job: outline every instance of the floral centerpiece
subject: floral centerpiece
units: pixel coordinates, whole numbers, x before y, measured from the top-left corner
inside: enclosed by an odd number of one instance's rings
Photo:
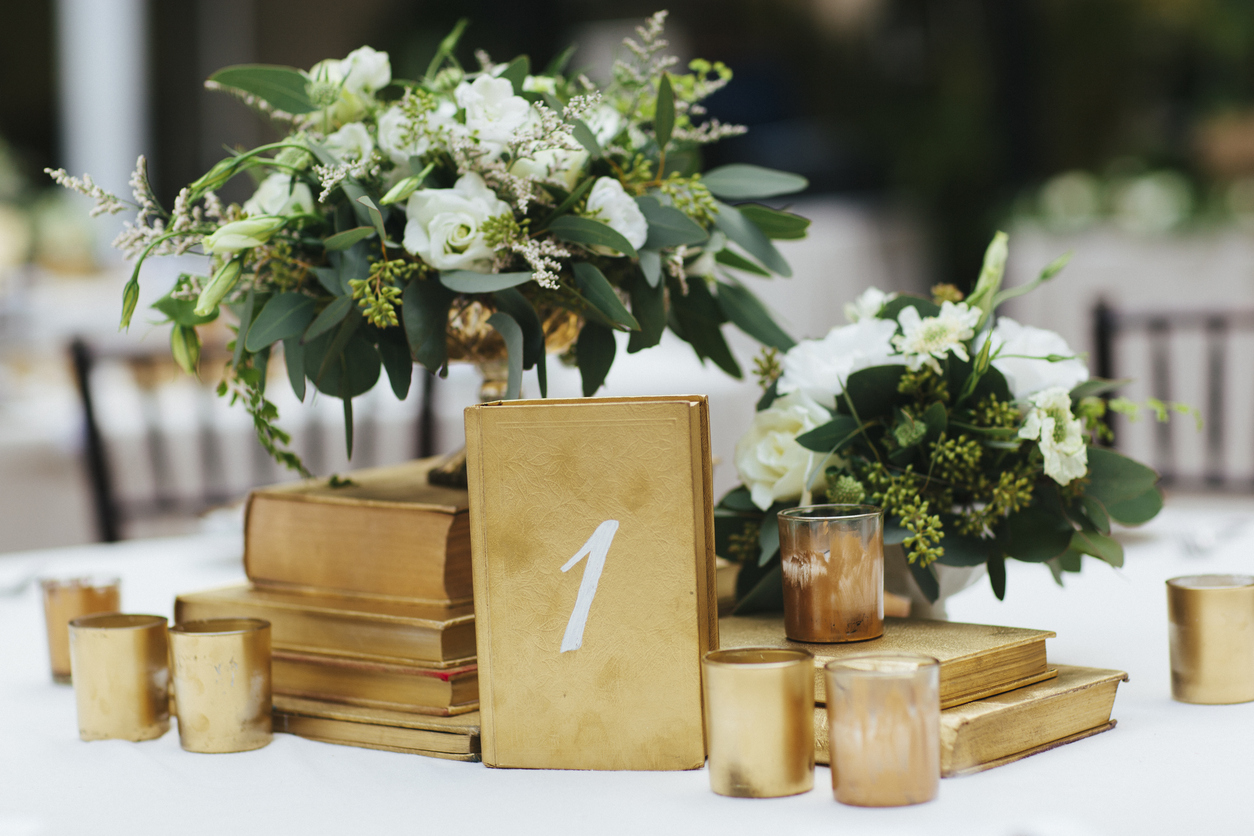
[[[637,30],[604,89],[565,69],[571,49],[536,73],[525,55],[499,64],[480,51],[477,70],[464,69],[453,56],[465,21],[443,42],[422,79],[394,79],[388,55],[366,47],[308,69],[256,65],[225,68],[208,84],[234,94],[278,126],[283,139],[229,156],[180,192],[169,210],[159,204],[150,188],[142,156],[132,180],[137,216],[114,244],[137,261],[123,298],[122,327],[128,326],[138,302],[140,268],[147,256],[199,252],[211,257],[205,275],[184,274],[154,307],[171,323],[171,351],[185,371],[196,373],[201,345],[197,329],[230,309],[239,322],[221,391],[249,408],[262,444],[281,462],[303,471],[264,392],[266,364],[278,343],[296,395],[304,399],[307,384],[343,401],[350,455],[353,401],[385,375],[399,398],[409,393],[413,363],[443,374],[450,360],[505,361],[508,397],[517,397],[523,369],[537,368],[541,395],[546,393],[545,349],[565,350],[581,372],[584,395],[598,391],[615,358],[614,330],[630,332],[629,353],[656,345],[667,327],[730,375],[742,373],[719,328],[730,321],[765,344],[787,349],[793,344],[736,274],[791,275],[772,239],[804,237],[807,220],[752,201],[797,192],[808,185],[801,176],[748,165],[730,165],[701,173],[699,147],[745,130],[706,117],[700,102],[731,80],[723,64],[694,59],[683,74],[665,52],[662,11]],[[129,203],[63,170],[48,172],[60,183],[96,199],[94,213],[123,211]],[[256,189],[243,204],[225,204],[216,192],[238,175],[252,176]]]
[[[988,248],[979,280],[968,298],[949,284],[936,286],[933,299],[868,290],[845,308],[850,324],[833,329],[824,339],[802,341],[780,358],[769,353],[758,364],[766,389],[750,429],[737,443],[735,463],[743,484],[723,497],[716,512],[717,552],[743,563],[737,589],[741,599],[778,607],[779,537],[776,515],[783,508],[812,502],[871,503],[885,510],[885,544],[901,544],[918,587],[933,602],[938,595],[935,565],[985,566],[997,597],[1005,596],[1005,559],[1044,563],[1056,574],[1079,571],[1084,554],[1121,566],[1123,549],[1111,535],[1111,522],[1135,525],[1151,520],[1163,506],[1155,471],[1097,443],[1110,437],[1104,418],[1108,407],[1131,413],[1139,407],[1124,399],[1102,399],[1121,382],[1090,379],[1086,366],[1058,334],[995,315],[999,303],[1026,292],[1060,272],[1069,255],[1054,261],[1028,286],[1001,289],[1009,241],[999,232]]]

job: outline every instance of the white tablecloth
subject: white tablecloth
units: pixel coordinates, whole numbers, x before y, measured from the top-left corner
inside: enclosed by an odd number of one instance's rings
[[[0,600],[0,835],[102,834],[421,833],[439,834],[668,833],[921,833],[969,836],[1075,836],[1085,834],[1249,833],[1254,705],[1191,706],[1169,699],[1164,579],[1184,573],[1254,571],[1254,503],[1181,498],[1145,529],[1124,534],[1128,565],[1119,572],[1094,563],[1058,590],[1042,566],[1011,565],[1006,602],[998,603],[983,584],[950,602],[954,619],[1050,629],[1059,633],[1047,646],[1053,662],[1122,668],[1132,675],[1115,702],[1116,730],[985,773],[943,781],[937,801],[911,808],[872,810],[841,806],[831,798],[829,771],[819,767],[813,793],[777,800],[725,799],[710,793],[706,772],[614,773],[493,770],[482,766],[330,745],[279,734],[267,749],[230,756],[183,753],[175,731],[152,743],[78,741],[72,689],[53,685],[48,677],[39,598],[34,587]],[[26,553],[0,559],[0,587],[37,570],[45,574],[118,573],[123,577],[123,604],[128,611],[170,615],[174,594],[242,579],[239,537],[229,534]]]

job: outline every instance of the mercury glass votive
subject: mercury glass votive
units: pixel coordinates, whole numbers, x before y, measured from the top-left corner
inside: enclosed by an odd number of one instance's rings
[[[883,555],[882,510],[874,505],[814,505],[783,510],[778,514],[784,597],[785,631],[788,638],[796,641],[829,643],[855,641],[877,638],[883,634]]]
[[[204,753],[242,752],[262,748],[272,741],[271,626],[268,621],[252,618],[220,618],[185,622],[170,629],[172,672],[180,741],[185,750]]]
[[[169,675],[166,618],[159,616],[115,613],[80,617],[69,624],[70,646],[80,738],[84,740],[119,739],[138,741],[160,738],[169,728]]]
[[[850,805],[878,807],[911,805],[932,800],[937,794],[940,777],[940,738],[939,663],[935,658],[913,654],[884,653],[855,656],[828,663],[825,668],[831,773],[835,800]]]
[[[1206,704],[1229,704],[1254,701],[1254,576],[1213,574],[1178,577],[1167,581],[1169,642],[1172,694],[1177,701]]]
[[[812,790],[814,767],[814,657],[808,651],[765,648],[738,648],[710,652],[703,657],[704,705],[711,789],[719,795],[739,797],[778,797],[798,794]]]
[[[120,608],[120,581],[116,578],[98,578],[80,577],[65,579],[43,579],[40,583],[43,594],[45,622],[52,679],[59,684],[68,684],[72,681],[68,622],[80,617],[94,614],[118,612]]]

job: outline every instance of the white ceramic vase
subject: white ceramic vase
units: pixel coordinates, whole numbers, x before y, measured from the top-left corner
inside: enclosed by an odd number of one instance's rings
[[[911,617],[947,620],[946,603],[949,598],[985,578],[987,571],[985,564],[971,567],[956,567],[939,564],[935,566],[939,587],[939,598],[934,602],[929,602],[915,581],[906,561],[903,547],[899,544],[884,544],[884,587],[886,591],[909,598],[911,602]]]

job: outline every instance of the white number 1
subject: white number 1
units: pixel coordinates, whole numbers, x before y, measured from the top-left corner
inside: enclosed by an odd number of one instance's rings
[[[615,520],[607,520],[600,525],[569,561],[560,568],[563,573],[573,568],[586,555],[588,560],[578,592],[576,602],[568,623],[561,646],[561,653],[581,648],[586,623],[608,552],[620,523]]]

